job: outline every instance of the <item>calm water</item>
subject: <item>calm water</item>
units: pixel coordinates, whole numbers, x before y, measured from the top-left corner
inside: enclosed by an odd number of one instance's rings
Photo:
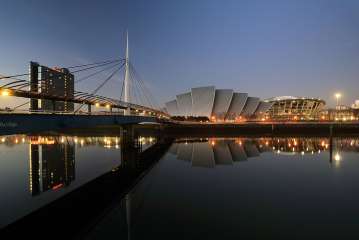
[[[80,236],[88,239],[207,239],[310,239],[324,237],[328,239],[358,239],[359,213],[359,138],[286,138],[274,137],[270,138],[189,138],[175,139],[165,155],[144,171],[142,171],[141,178],[98,218],[95,224]],[[81,189],[94,179],[124,165],[124,159],[129,153],[123,154],[120,137],[92,136],[21,136],[0,136],[0,227],[2,228],[43,207],[76,189]],[[137,141],[141,144],[139,152],[146,152],[158,144],[156,139],[152,137],[141,138]],[[127,167],[115,174],[126,174],[132,168]],[[109,188],[116,189],[117,185],[112,183]],[[49,221],[56,216],[48,216]]]

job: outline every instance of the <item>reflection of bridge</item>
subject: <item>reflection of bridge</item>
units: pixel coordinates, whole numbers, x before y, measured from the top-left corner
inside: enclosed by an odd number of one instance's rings
[[[75,103],[81,105],[75,110],[66,111],[67,114],[78,113],[83,106],[87,106],[87,113],[91,114],[91,106],[106,108],[110,114],[114,114],[113,110],[120,110],[117,114],[130,115],[150,116],[158,118],[167,118],[168,114],[160,110],[151,101],[150,97],[152,97],[142,80],[136,79],[138,76],[132,65],[129,61],[128,40],[127,38],[126,55],[125,59],[116,60],[112,60],[70,67],[65,69],[75,69],[68,74],[73,74],[95,69],[101,68],[100,70],[75,81],[77,83],[95,76],[107,70],[111,70],[111,73],[93,92],[89,93],[78,91],[71,90],[69,94],[54,93],[59,89],[53,82],[52,73],[47,75],[40,72],[35,68],[36,70],[32,72],[23,74],[18,74],[11,76],[0,76],[0,80],[5,83],[0,85],[0,91],[2,96],[11,96],[36,100],[43,100],[51,102],[54,108],[52,112],[47,109],[45,113],[57,113],[55,110],[55,102]],[[110,79],[124,67],[124,77],[121,95],[121,100],[98,95],[97,93],[103,86],[107,84]],[[38,74],[42,76],[39,80],[38,86],[34,86],[33,78],[38,78]],[[57,71],[65,77],[61,78],[66,89],[65,72]],[[29,76],[29,81],[18,77]],[[6,108],[9,111],[15,110],[18,106],[13,109]],[[48,91],[49,86],[52,91]],[[19,106],[26,105],[26,103]]]

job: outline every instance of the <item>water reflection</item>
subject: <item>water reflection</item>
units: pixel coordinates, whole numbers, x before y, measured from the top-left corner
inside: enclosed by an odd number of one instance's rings
[[[212,168],[218,165],[231,165],[237,162],[247,161],[249,159],[259,157],[261,153],[270,152],[282,155],[296,155],[319,154],[325,151],[329,151],[329,162],[339,166],[338,162],[342,161],[341,151],[347,151],[359,152],[359,140],[348,138],[292,138],[276,137],[274,138],[193,138],[177,139],[175,143],[171,146],[170,152],[176,155],[177,159],[191,163],[191,167],[197,167]]]
[[[37,195],[50,189],[55,190],[69,185],[75,178],[75,143],[68,141],[62,141],[59,143],[52,138],[30,137],[30,142],[29,146],[30,152],[29,163],[30,175],[29,179],[30,185],[30,191],[33,196]]]
[[[119,174],[126,177],[126,184],[130,184],[134,179],[137,173],[145,170],[154,158],[147,162],[143,159],[142,153],[147,155],[157,144],[157,139],[153,137],[136,136],[129,141],[122,141],[125,135],[110,135],[96,134],[83,136],[71,135],[13,135],[0,137],[0,193],[2,197],[0,201],[0,208],[2,213],[0,217],[0,229],[28,214],[33,212],[62,197],[69,194],[76,189],[81,188],[90,182],[107,173]],[[92,197],[96,199],[97,195]]]
[[[91,233],[94,239],[102,239],[108,234],[115,232],[119,238],[138,239],[161,237],[170,238],[179,235],[178,239],[220,238],[223,233],[229,234],[223,238],[235,239],[242,234],[262,233],[257,229],[279,231],[276,227],[289,222],[296,224],[306,222],[314,217],[317,222],[326,221],[319,216],[348,215],[353,218],[357,216],[344,200],[350,198],[356,203],[359,199],[354,182],[358,181],[358,164],[359,140],[354,138],[324,138],[274,137],[252,138],[248,137],[228,138],[177,138],[159,164],[154,165],[161,157],[171,143],[150,137],[136,137],[133,142],[124,144],[123,136],[104,135],[78,136],[71,135],[55,136],[35,136],[19,135],[0,137],[0,191],[3,196],[0,200],[0,227],[6,226],[62,197],[71,195],[72,190],[80,191],[86,187],[87,197],[84,201],[82,193],[78,195],[78,199],[71,198],[57,213],[61,214],[60,210],[75,206],[73,215],[62,232],[76,231],[80,224],[93,214],[103,214],[103,206],[111,206],[111,212],[104,217]],[[55,214],[44,219],[51,218],[52,226],[58,226],[62,224],[60,219],[52,219],[59,215]],[[161,155],[152,150],[164,143],[168,144],[166,148],[161,149]],[[334,211],[326,199],[331,199],[338,203]],[[181,235],[181,229],[186,229],[186,235]],[[138,176],[146,176],[139,182]],[[198,226],[203,231],[198,235]],[[168,229],[169,235],[162,236]],[[114,196],[117,196],[114,207]],[[238,228],[242,231],[232,231]]]
[[[295,239],[307,239],[307,236],[324,236],[324,239],[344,239],[339,236],[356,233],[358,209],[356,205],[359,195],[356,190],[358,178],[358,164],[359,140],[350,138],[300,138],[296,137],[250,138],[181,138],[174,142],[165,158],[150,171],[126,196],[112,213],[104,218],[87,239],[100,239],[115,235],[120,238],[135,239],[155,238],[168,239],[291,239],[294,235],[299,237]],[[344,223],[349,225],[344,232],[342,228],[334,228]],[[333,202],[336,206],[333,210]]]

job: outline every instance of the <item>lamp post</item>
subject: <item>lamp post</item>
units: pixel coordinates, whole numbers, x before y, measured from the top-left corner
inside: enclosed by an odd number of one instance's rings
[[[341,93],[336,93],[335,96],[337,102],[336,105],[338,109],[339,107],[339,100],[341,97]]]

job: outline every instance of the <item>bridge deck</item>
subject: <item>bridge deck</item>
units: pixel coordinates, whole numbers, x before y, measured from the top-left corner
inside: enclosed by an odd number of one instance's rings
[[[155,123],[158,121],[156,117],[141,116],[105,115],[90,115],[68,114],[19,114],[8,113],[10,114],[0,114],[0,134],[13,134],[29,132],[48,131],[54,131],[63,129],[78,128],[92,128],[106,126],[117,126],[130,124],[149,123]]]

